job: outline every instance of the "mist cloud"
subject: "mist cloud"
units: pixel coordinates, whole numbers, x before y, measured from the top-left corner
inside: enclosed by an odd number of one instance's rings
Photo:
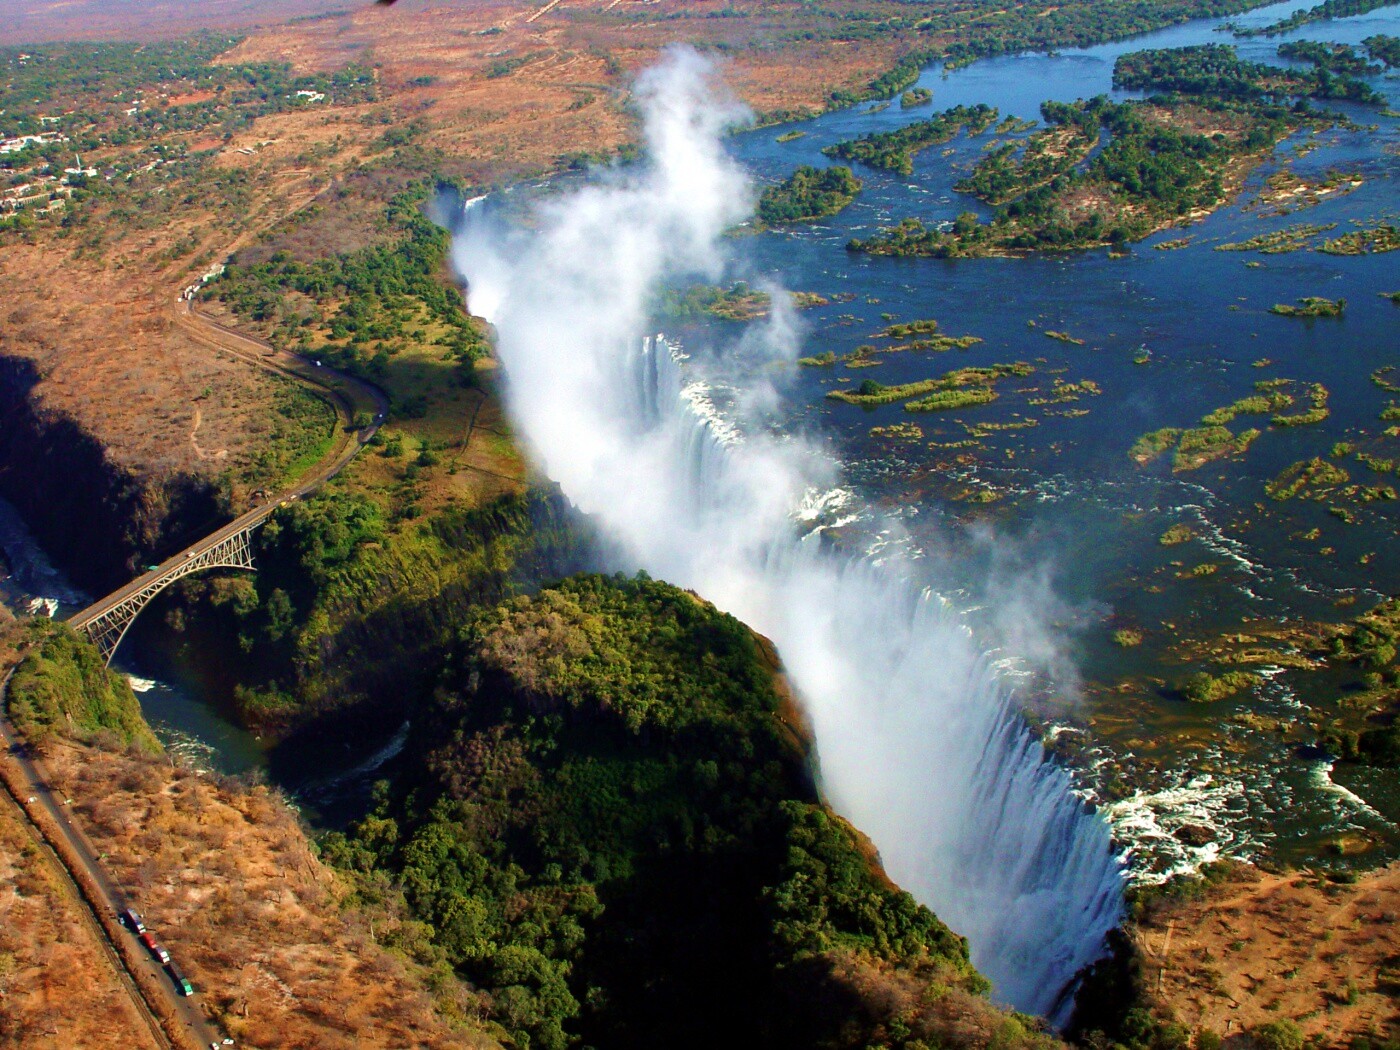
[[[1086,813],[1013,713],[986,656],[956,612],[906,579],[912,567],[838,559],[794,526],[793,513],[802,497],[831,484],[835,466],[810,446],[753,428],[742,436],[714,408],[711,392],[661,344],[642,345],[648,305],[661,283],[721,279],[729,262],[723,231],[750,216],[756,193],[745,172],[724,153],[721,134],[744,114],[695,53],[677,50],[637,82],[649,159],[538,205],[530,233],[504,231],[476,208],[455,247],[456,262],[469,283],[472,308],[495,322],[512,417],[549,474],[625,553],[629,566],[693,589],[773,639],[809,711],[817,739],[824,788],[835,806],[873,838],[892,876],[972,941],[974,957],[1006,999],[1025,1009],[1054,1013],[1068,978],[1095,956],[1121,909],[1119,868],[1103,821]],[[775,288],[774,312],[732,351],[751,360],[794,355],[801,327]],[[1033,607],[1007,609],[1015,643],[1041,645]],[[735,397],[742,409],[771,407],[772,389],[747,385]]]

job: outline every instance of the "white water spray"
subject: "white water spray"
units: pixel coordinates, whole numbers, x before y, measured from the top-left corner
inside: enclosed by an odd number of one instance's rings
[[[824,789],[834,806],[873,838],[891,876],[971,941],[974,961],[1007,1003],[1063,1021],[1069,1006],[1065,992],[1075,973],[1101,953],[1104,935],[1120,918],[1122,874],[1105,821],[1088,812],[1014,712],[983,650],[960,619],[939,599],[904,580],[893,568],[831,556],[815,533],[801,539],[792,513],[813,490],[829,485],[833,468],[797,442],[740,434],[717,417],[702,387],[688,383],[677,354],[661,339],[638,340],[649,298],[661,280],[721,273],[721,232],[749,215],[753,194],[745,175],[723,153],[719,137],[738,111],[713,85],[709,68],[691,53],[676,52],[638,83],[652,162],[540,205],[534,231],[509,242],[474,210],[456,246],[457,264],[470,283],[472,308],[496,323],[514,421],[564,492],[600,524],[634,566],[700,593],[773,639],[808,709],[816,735]]]

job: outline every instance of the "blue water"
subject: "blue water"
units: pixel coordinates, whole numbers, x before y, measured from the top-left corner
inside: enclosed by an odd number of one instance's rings
[[[1249,697],[1191,712],[1159,684],[1190,669],[1166,652],[1179,639],[1311,618],[1340,621],[1400,587],[1396,503],[1346,504],[1357,520],[1345,525],[1320,502],[1267,500],[1263,485],[1294,461],[1324,455],[1342,439],[1388,459],[1400,458],[1400,440],[1383,436],[1379,414],[1394,398],[1367,378],[1378,367],[1400,363],[1400,309],[1379,294],[1400,289],[1400,253],[1345,258],[1304,251],[1280,256],[1211,250],[1298,222],[1339,225],[1328,237],[1399,214],[1400,122],[1375,108],[1335,105],[1365,128],[1295,135],[1252,175],[1238,200],[1193,226],[1157,234],[1118,259],[1103,250],[1021,259],[942,260],[881,258],[847,253],[845,243],[912,215],[930,224],[986,208],[951,188],[999,136],[992,131],[921,151],[909,178],[853,165],[865,188],[850,208],[824,223],[736,237],[734,275],[843,299],[802,313],[804,355],[849,353],[891,322],[936,317],[944,334],[981,336],[984,342],[966,351],[890,354],[875,368],[791,368],[777,377],[787,402],[779,425],[821,436],[845,466],[845,482],[868,503],[899,519],[898,535],[873,516],[848,528],[848,543],[954,548],[969,602],[1010,545],[1028,565],[1047,567],[1067,610],[1064,623],[1072,660],[1091,685],[1085,697],[1047,705],[1090,742],[1091,765],[1133,767],[1144,790],[1126,804],[1122,833],[1145,870],[1199,862],[1222,850],[1248,856],[1314,850],[1330,835],[1359,829],[1394,853],[1400,798],[1388,781],[1353,777],[1373,812],[1327,785],[1316,762],[1297,759],[1292,741],[1242,728],[1228,718],[1250,712],[1297,722],[1306,704],[1326,710],[1336,697],[1338,679],[1279,674]],[[799,164],[828,165],[820,149],[838,141],[907,124],[954,105],[987,103],[1018,119],[1038,119],[1042,101],[1137,97],[1110,85],[1115,57],[1142,48],[1232,42],[1247,60],[1278,63],[1277,46],[1290,38],[1356,43],[1375,32],[1400,36],[1400,13],[1391,7],[1354,19],[1314,24],[1282,37],[1236,40],[1208,20],[1090,49],[999,57],[952,72],[929,68],[918,81],[934,93],[931,107],[863,107],[735,136],[731,149],[761,182],[777,182]],[[1231,428],[1265,430],[1246,455],[1173,476],[1167,458],[1143,469],[1126,456],[1138,435],[1165,426],[1188,427],[1271,378],[1295,379],[1293,413],[1308,408],[1303,384],[1324,382],[1332,415],[1323,425],[1269,429],[1266,416],[1241,416]],[[954,367],[1020,360],[1035,364],[1036,375],[1002,382],[998,402],[966,411],[911,415],[898,404],[867,411],[825,399],[826,391],[872,378],[886,385],[934,377]],[[1286,165],[1304,179],[1334,169],[1361,174],[1363,187],[1289,215],[1270,215],[1257,199],[1267,177]],[[1310,295],[1348,300],[1343,319],[1307,322],[1270,315],[1268,307]],[[1060,406],[1033,406],[1056,379],[1096,382],[1103,393]],[[692,353],[734,337],[737,326],[717,322],[680,332]],[[1189,813],[1191,822],[1216,827],[1215,844],[1187,848],[1169,834]],[[969,425],[1032,420],[1035,427],[982,435],[980,448],[934,448],[967,440]],[[896,442],[868,437],[870,427],[913,422],[923,428],[922,440]],[[1242,25],[1267,25],[1308,4],[1295,1],[1232,19]],[[1126,653],[1107,641],[1112,627],[1145,628],[1145,646]],[[1156,542],[1166,526],[1190,523],[1202,538],[1171,549]],[[1400,108],[1400,76],[1370,78],[1392,109]],[[960,492],[989,485],[1003,494],[990,507],[958,500]],[[1347,458],[1353,483],[1400,484]],[[1212,576],[1179,580],[1179,572],[1206,561],[1219,566]],[[1045,329],[1064,331],[1086,343],[1075,347],[1044,336]],[[1183,250],[1154,251],[1154,243],[1190,235]],[[989,545],[971,523],[990,524],[1001,542]],[[1134,684],[1122,695],[1107,688],[1127,678]],[[805,137],[782,144],[776,138],[796,129]],[[1081,418],[1051,414],[1088,408]]]

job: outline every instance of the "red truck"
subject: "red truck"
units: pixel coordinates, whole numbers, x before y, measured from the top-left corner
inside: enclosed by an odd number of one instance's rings
[[[163,964],[169,964],[171,960],[168,952],[158,943],[150,932],[143,932],[138,936],[140,941],[151,953],[155,957]]]

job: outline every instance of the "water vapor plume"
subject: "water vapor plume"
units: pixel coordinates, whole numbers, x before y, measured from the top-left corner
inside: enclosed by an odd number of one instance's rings
[[[823,785],[833,804],[874,840],[892,877],[972,941],[973,958],[1006,1002],[1063,1020],[1072,976],[1096,955],[1121,912],[1121,869],[1103,819],[1088,813],[1017,716],[985,652],[953,608],[911,580],[913,566],[837,558],[795,513],[832,485],[834,464],[800,441],[737,428],[666,340],[642,337],[652,296],[662,283],[721,276],[726,268],[724,230],[750,216],[755,194],[746,175],[723,151],[722,135],[743,113],[693,52],[677,50],[638,81],[650,159],[635,169],[600,173],[587,185],[538,205],[528,233],[504,229],[491,218],[489,202],[471,207],[454,249],[457,265],[469,283],[472,309],[495,323],[512,417],[548,473],[618,546],[629,566],[694,590],[772,638],[807,706],[817,738]],[[754,328],[738,351],[753,357],[792,355],[799,328],[782,308],[768,325]],[[735,401],[761,404],[772,391],[745,391]]]

